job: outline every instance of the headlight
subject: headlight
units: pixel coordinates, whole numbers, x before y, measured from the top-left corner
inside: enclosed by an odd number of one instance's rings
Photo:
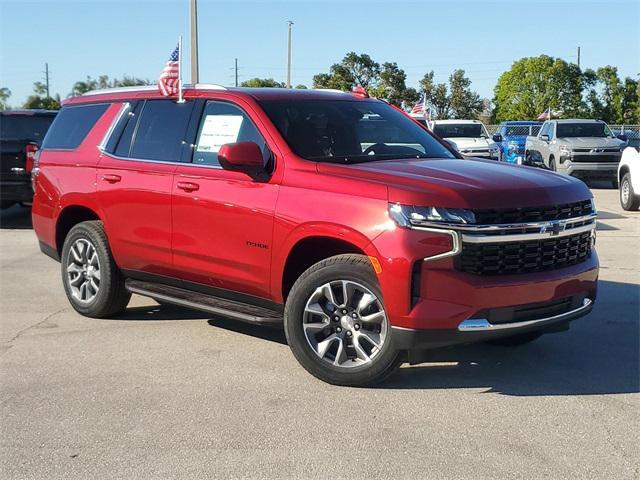
[[[566,156],[570,156],[572,152],[572,150],[570,146],[565,145],[561,145],[559,148],[561,154]]]
[[[592,213],[597,214],[597,210],[595,200],[594,198],[591,198],[591,201]]]
[[[428,226],[434,223],[445,223],[464,224],[475,223],[475,215],[471,210],[436,207],[423,207],[394,204],[389,204],[389,213],[391,218],[400,226],[410,228],[414,226]]]

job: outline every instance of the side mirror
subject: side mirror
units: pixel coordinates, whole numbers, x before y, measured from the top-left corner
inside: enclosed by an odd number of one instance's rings
[[[494,134],[492,138],[492,140],[496,143],[501,143],[503,140],[503,138],[501,134]]]
[[[254,142],[249,141],[247,142],[242,142],[226,144],[221,146],[218,152],[218,159],[222,167],[226,170],[243,172],[253,177],[259,175],[264,169],[263,156],[260,147]]]
[[[628,142],[628,138],[627,135],[623,134],[619,134],[618,136],[617,134],[617,138],[624,142]]]
[[[456,143],[450,140],[444,139],[441,140],[446,143],[451,148],[456,151],[458,151],[458,148]]]
[[[540,139],[544,141],[548,141],[547,142],[551,139],[550,138],[548,134],[544,134],[540,136]]]

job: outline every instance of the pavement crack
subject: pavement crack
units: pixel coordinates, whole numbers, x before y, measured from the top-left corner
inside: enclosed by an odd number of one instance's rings
[[[58,314],[63,312],[69,309],[69,307],[64,307],[57,310],[45,316],[45,318],[19,331],[11,338],[7,341],[2,343],[6,345],[10,344],[17,340],[21,336],[28,331],[39,326],[43,324]]]

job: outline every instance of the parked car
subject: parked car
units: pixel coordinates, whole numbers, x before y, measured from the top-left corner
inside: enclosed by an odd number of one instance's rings
[[[621,205],[624,210],[637,210],[640,206],[640,147],[628,147],[624,149],[618,168],[618,172],[620,200]]]
[[[527,136],[537,135],[543,122],[523,121],[507,121],[501,123],[497,132],[491,137],[499,149],[499,160],[509,163],[520,165],[524,163],[525,157],[525,146]]]
[[[499,148],[491,139],[483,123],[477,120],[435,120],[429,124],[429,128],[439,137],[453,144],[462,155],[466,157],[471,157],[498,160],[499,156]]]
[[[11,110],[0,112],[0,207],[4,209],[12,206],[17,203],[30,203],[33,196],[33,191],[31,186],[30,175],[34,157],[38,147],[55,116],[57,112],[45,110]]]
[[[543,163],[552,170],[566,175],[570,175],[585,179],[590,178],[609,179],[617,188],[617,178],[616,174],[622,151],[626,144],[626,138],[619,138],[614,135],[605,122],[597,120],[553,120],[544,122],[537,136],[529,136],[526,140],[525,154],[528,161]]]
[[[107,317],[123,313],[132,293],[252,323],[284,325],[288,344],[300,364],[319,379],[339,385],[367,385],[387,377],[404,361],[421,362],[423,350],[481,340],[516,346],[533,340],[542,334],[568,329],[569,322],[589,312],[597,295],[598,259],[593,246],[596,212],[590,191],[581,181],[564,179],[548,171],[511,166],[484,160],[467,161],[398,109],[365,95],[294,89],[238,89],[201,85],[184,87],[185,102],[164,98],[153,88],[141,87],[100,91],[66,100],[43,144],[34,178],[35,192],[32,220],[42,251],[61,262],[62,285],[73,308],[89,317]]]

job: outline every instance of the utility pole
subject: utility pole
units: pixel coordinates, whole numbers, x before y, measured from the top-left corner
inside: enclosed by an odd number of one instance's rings
[[[46,98],[50,98],[50,87],[49,74],[48,63],[45,63],[45,78],[46,94]]]
[[[238,60],[239,59],[235,58],[235,87],[238,87]]]
[[[191,83],[195,84],[199,83],[198,47],[197,18],[197,0],[190,0],[190,55],[191,77]]]
[[[580,67],[580,62],[581,48],[579,45],[577,48],[577,65],[579,69]]]
[[[287,21],[288,27],[288,52],[287,75],[287,88],[291,88],[291,65],[292,43],[292,26],[294,22],[290,20]]]

